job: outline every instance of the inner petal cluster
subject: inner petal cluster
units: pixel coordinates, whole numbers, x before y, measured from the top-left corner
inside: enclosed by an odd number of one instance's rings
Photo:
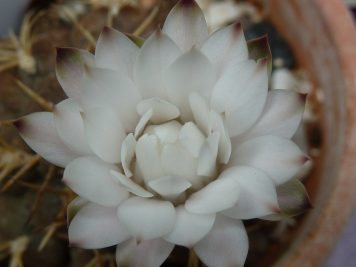
[[[186,121],[181,118],[179,108],[170,102],[160,98],[151,98],[140,101],[136,108],[140,118],[134,132],[129,134],[123,141],[121,147],[121,166],[125,176],[115,170],[111,170],[112,175],[118,183],[134,195],[148,198],[152,197],[169,200],[176,204],[184,202],[187,196],[200,189],[216,177],[219,163],[227,163],[231,152],[231,145],[230,140],[225,130],[222,116],[213,110],[209,110],[207,102],[200,94],[195,93],[190,95],[190,107],[192,115]]]

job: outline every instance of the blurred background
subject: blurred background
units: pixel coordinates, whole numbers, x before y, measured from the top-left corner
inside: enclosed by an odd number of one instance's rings
[[[6,121],[37,110],[47,109],[64,97],[54,75],[55,47],[70,46],[94,50],[95,41],[103,25],[109,25],[122,31],[145,37],[159,24],[163,22],[168,12],[176,0],[84,0],[80,1],[60,0],[0,0],[0,118],[2,122],[0,130],[0,181],[7,189],[0,192],[0,266],[18,267],[23,266],[70,267],[112,266],[111,250],[100,252],[89,252],[76,249],[68,249],[66,238],[65,215],[62,208],[72,196],[60,183],[61,171],[52,167],[36,158],[17,137],[16,133],[6,125]],[[320,181],[316,178],[322,157],[323,124],[320,115],[326,105],[324,89],[305,65],[297,51],[290,42],[291,38],[285,38],[282,27],[274,27],[277,20],[273,20],[273,10],[269,10],[268,0],[245,1],[223,0],[196,0],[204,12],[211,32],[234,21],[241,21],[244,28],[246,39],[251,40],[267,33],[273,57],[272,89],[295,90],[309,95],[303,123],[294,140],[312,157],[314,164],[308,167],[302,177],[311,193],[312,200],[319,201],[319,190],[315,187]],[[277,223],[250,221],[246,222],[249,233],[251,247],[246,266],[272,266],[290,247],[306,219],[302,215],[294,220]],[[325,255],[321,256],[324,267],[356,267],[356,214],[338,225],[343,234],[335,234],[330,245],[333,249]],[[348,10],[351,15],[356,14],[356,0],[323,1],[325,6],[340,2],[337,6]],[[180,248],[166,266],[183,266],[186,259],[186,251]],[[329,34],[321,30],[318,39],[322,39]],[[284,0],[287,6],[293,6],[296,1]],[[337,8],[330,16],[339,16]],[[309,1],[300,1],[308,8]],[[344,203],[350,210],[353,203]],[[306,264],[300,267],[318,267]],[[320,248],[324,241],[320,239]],[[330,233],[334,231],[331,224]]]

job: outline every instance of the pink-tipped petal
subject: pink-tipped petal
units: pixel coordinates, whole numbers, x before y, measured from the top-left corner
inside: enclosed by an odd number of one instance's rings
[[[94,66],[95,64],[93,55],[87,51],[78,49],[70,48],[57,48],[56,68],[56,72],[57,78],[60,84],[68,97],[78,100],[81,94],[80,89],[80,84],[85,74],[85,68],[88,66]]]
[[[208,29],[207,24],[202,11],[195,1],[189,1],[185,0],[179,2],[171,11],[167,17],[163,27],[163,32],[167,34],[180,48],[182,51],[186,51],[190,49],[194,46],[200,47],[203,43],[208,37]]]
[[[134,239],[130,239],[121,244],[117,246],[116,255],[116,261],[118,266],[137,267],[154,267],[161,266],[168,257],[174,248],[174,244],[168,242],[162,239],[155,239],[151,240],[143,241],[139,243]]]
[[[110,172],[111,169],[117,169],[114,165],[106,163],[95,157],[81,157],[71,162],[65,169],[63,177],[64,182],[75,192],[83,198],[104,206],[115,206],[119,204],[124,200],[128,198],[129,194],[128,192],[112,180]]]
[[[181,53],[180,49],[176,45],[169,37],[159,31],[152,34],[144,44],[139,53],[134,68],[134,75],[135,81],[141,93],[144,98],[155,97],[161,97],[166,98],[167,95],[166,90],[163,84],[163,75],[168,66],[176,60]]]
[[[241,221],[221,216],[217,216],[213,228],[206,237],[194,246],[194,250],[203,263],[210,267],[221,266],[236,266],[242,267],[245,262],[249,247],[247,234],[243,224]]]
[[[23,117],[14,122],[14,126],[18,129],[19,133],[26,143],[37,153],[42,157],[51,163],[58,166],[63,167],[67,165],[73,160],[79,156],[64,144],[60,138],[56,130],[54,121],[53,114],[49,112],[37,112]]]
[[[180,206],[176,208],[176,222],[174,227],[171,233],[165,236],[165,241],[166,240],[174,244],[184,246],[190,248],[203,238],[212,228],[215,220],[215,214],[195,214],[190,212],[186,210],[184,206]]]
[[[259,169],[266,173],[276,184],[280,184],[284,183],[293,177],[300,169],[303,166],[307,159],[301,150],[297,146],[297,145],[290,140],[275,136],[261,136],[247,141],[233,148],[233,153],[228,166],[244,165]]]
[[[176,218],[174,207],[171,202],[153,199],[149,199],[138,197],[132,197],[120,205],[118,209],[118,216],[120,221],[125,225],[132,236],[136,238],[137,241],[147,240],[161,237],[172,231]]]
[[[117,209],[113,207],[105,207],[90,203],[85,206],[76,214],[71,223],[68,230],[69,241],[72,246],[88,249],[98,249],[113,246],[126,240],[130,237],[127,230],[117,218]]]
[[[223,28],[213,33],[209,38],[203,45],[201,50],[210,60],[213,63],[217,70],[218,75],[220,76],[226,68],[231,64],[238,62],[244,61],[248,59],[248,50],[244,34],[240,23],[236,23],[229,26]]]
[[[137,46],[127,37],[122,33],[111,28],[105,27],[100,35],[96,46],[95,55],[95,60],[96,66],[102,68],[115,70],[129,77],[133,78],[133,67],[137,54],[139,50]]]

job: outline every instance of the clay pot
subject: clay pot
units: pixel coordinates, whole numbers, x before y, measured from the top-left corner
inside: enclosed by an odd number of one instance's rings
[[[264,10],[278,29],[290,44],[302,66],[306,68],[311,77],[324,94],[324,102],[321,108],[321,114],[322,146],[320,159],[317,163],[315,171],[307,183],[308,189],[311,193],[314,207],[306,216],[296,234],[294,240],[290,246],[280,258],[274,266],[302,267],[314,267],[321,266],[327,259],[331,250],[335,245],[351,214],[356,200],[356,61],[356,33],[353,19],[341,0],[270,0],[266,1],[258,0]]]

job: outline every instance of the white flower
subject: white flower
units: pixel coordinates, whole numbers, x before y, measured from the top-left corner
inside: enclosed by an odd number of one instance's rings
[[[56,105],[54,113],[40,112],[23,117],[15,123],[22,137],[32,149],[52,163],[65,168],[63,181],[79,196],[68,208],[70,220],[69,237],[71,243],[80,247],[94,249],[117,245],[117,263],[124,266],[159,266],[169,255],[175,244],[192,248],[204,263],[210,266],[239,266],[244,264],[248,249],[248,239],[241,219],[277,216],[280,212],[294,214],[307,203],[306,193],[299,181],[291,179],[308,159],[290,139],[300,124],[304,106],[303,97],[296,93],[282,90],[268,91],[268,63],[266,59],[257,60],[249,59],[249,50],[239,23],[222,29],[209,36],[204,16],[194,1],[185,0],[180,2],[170,13],[161,31],[154,32],[140,49],[123,34],[105,27],[100,37],[94,55],[78,49],[59,49],[56,68],[58,80],[69,98]],[[267,44],[263,38],[251,43],[250,56],[258,44]],[[296,189],[299,193],[290,197],[287,193]]]

